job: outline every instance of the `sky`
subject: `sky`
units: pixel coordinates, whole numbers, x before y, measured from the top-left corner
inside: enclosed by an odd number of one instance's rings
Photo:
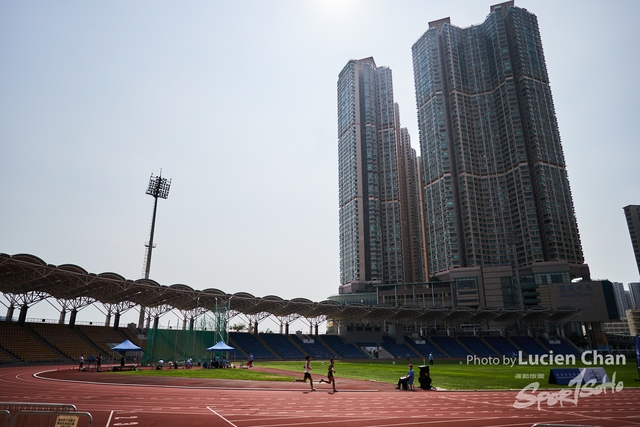
[[[75,264],[92,273],[114,272],[133,280],[143,277],[145,244],[149,239],[154,198],[145,194],[151,173],[172,179],[168,200],[159,200],[150,277],[162,285],[185,284],[195,289],[216,288],[228,293],[247,292],[256,296],[276,295],[286,299],[301,297],[320,302],[338,291],[339,277],[336,87],[339,72],[349,60],[372,56],[378,65],[391,67],[402,126],[408,128],[414,148],[419,149],[411,54],[411,46],[428,29],[428,22],[450,16],[452,24],[463,27],[482,23],[496,1],[366,0],[108,1],[0,1],[0,253],[29,253],[52,265]],[[640,203],[640,146],[637,137],[640,55],[640,2],[632,0],[602,1],[580,0],[516,0],[516,6],[527,8],[538,18],[584,253],[593,278],[626,283],[640,280],[622,207]],[[57,318],[53,305],[44,301],[31,308],[27,317]],[[97,316],[88,311],[77,319]]]

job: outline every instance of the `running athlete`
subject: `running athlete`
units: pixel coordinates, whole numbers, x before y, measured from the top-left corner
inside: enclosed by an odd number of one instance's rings
[[[304,377],[303,379],[295,378],[293,383],[298,382],[306,382],[308,378],[309,382],[310,380],[311,391],[316,391],[316,390],[313,386],[313,380],[310,373],[310,370],[312,370],[310,363],[311,356],[307,355],[306,357],[306,361],[304,367]]]
[[[337,392],[335,384],[335,380],[334,375],[335,371],[334,366],[334,359],[332,358],[328,367],[327,380],[321,379],[320,378],[319,383],[321,383],[325,382],[333,385],[333,393]]]

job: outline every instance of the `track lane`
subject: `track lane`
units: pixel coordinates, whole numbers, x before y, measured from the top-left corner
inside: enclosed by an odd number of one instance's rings
[[[404,392],[395,390],[387,384],[365,384],[338,379],[338,393],[331,394],[328,389],[317,387],[318,391],[310,393],[307,384],[270,384],[261,389],[260,384],[252,383],[250,389],[244,389],[238,383],[219,380],[208,381],[205,387],[201,381],[160,384],[120,384],[111,382],[115,377],[130,383],[131,377],[103,374],[87,375],[69,369],[53,372],[48,375],[59,377],[46,380],[33,375],[48,369],[41,367],[0,367],[0,400],[60,403],[74,403],[80,411],[87,411],[93,415],[95,427],[144,426],[164,427],[173,426],[206,427],[215,426],[255,427],[326,427],[336,425],[343,427],[442,426],[480,426],[528,427],[538,422],[598,425],[604,427],[640,427],[640,389],[625,389],[618,393],[582,398],[577,405],[546,406],[517,409],[513,407],[517,391]]]

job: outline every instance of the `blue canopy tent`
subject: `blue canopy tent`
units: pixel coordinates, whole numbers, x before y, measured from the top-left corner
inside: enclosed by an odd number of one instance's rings
[[[219,341],[218,343],[211,347],[207,348],[208,351],[224,351],[235,350],[235,348],[227,345],[223,341]]]
[[[126,353],[128,351],[142,351],[142,348],[134,344],[129,340],[125,340],[125,341],[111,348],[112,351],[116,351],[122,354],[122,353]]]
[[[207,347],[207,351],[220,352],[227,352],[233,350],[234,352],[234,360],[235,358],[235,348],[227,345],[227,344],[222,341],[217,342],[215,345],[208,348]],[[227,355],[228,357],[228,352]]]
[[[124,363],[124,359],[128,352],[135,352],[134,356],[141,356],[142,348],[134,344],[130,340],[126,340],[121,343],[111,348],[111,351],[119,353],[121,356],[121,368],[123,368]]]

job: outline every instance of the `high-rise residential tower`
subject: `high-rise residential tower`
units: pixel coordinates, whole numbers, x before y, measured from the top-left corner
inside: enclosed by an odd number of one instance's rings
[[[633,309],[640,309],[640,282],[632,282],[628,284],[630,294],[631,304]]]
[[[631,299],[630,292],[625,290],[623,283],[617,282],[612,282],[614,295],[615,295],[616,304],[618,312],[620,318],[626,318],[626,311],[633,308]]]
[[[639,240],[640,232],[640,205],[630,205],[623,208],[627,222],[628,227],[633,249],[638,269],[640,273],[640,238]]]
[[[422,265],[416,153],[411,147],[408,131],[400,127],[399,110],[393,96],[392,73],[388,67],[377,67],[372,57],[349,61],[340,73],[337,85],[338,123],[340,256],[341,294],[373,290],[373,285],[391,283],[403,283],[424,280],[424,270]]]
[[[544,304],[545,296],[536,290],[539,284],[567,282],[576,277],[589,278],[589,270],[584,260],[537,20],[535,15],[509,1],[491,7],[489,15],[482,24],[462,28],[452,25],[449,18],[433,21],[412,48],[420,140],[423,201],[426,228],[429,274],[448,280],[464,277],[463,269],[475,269],[478,280],[463,284],[458,293],[474,292],[489,305],[492,298],[496,305],[531,305]],[[502,288],[502,295],[477,291],[487,266],[496,267],[493,278]],[[520,285],[524,300],[513,294]]]

